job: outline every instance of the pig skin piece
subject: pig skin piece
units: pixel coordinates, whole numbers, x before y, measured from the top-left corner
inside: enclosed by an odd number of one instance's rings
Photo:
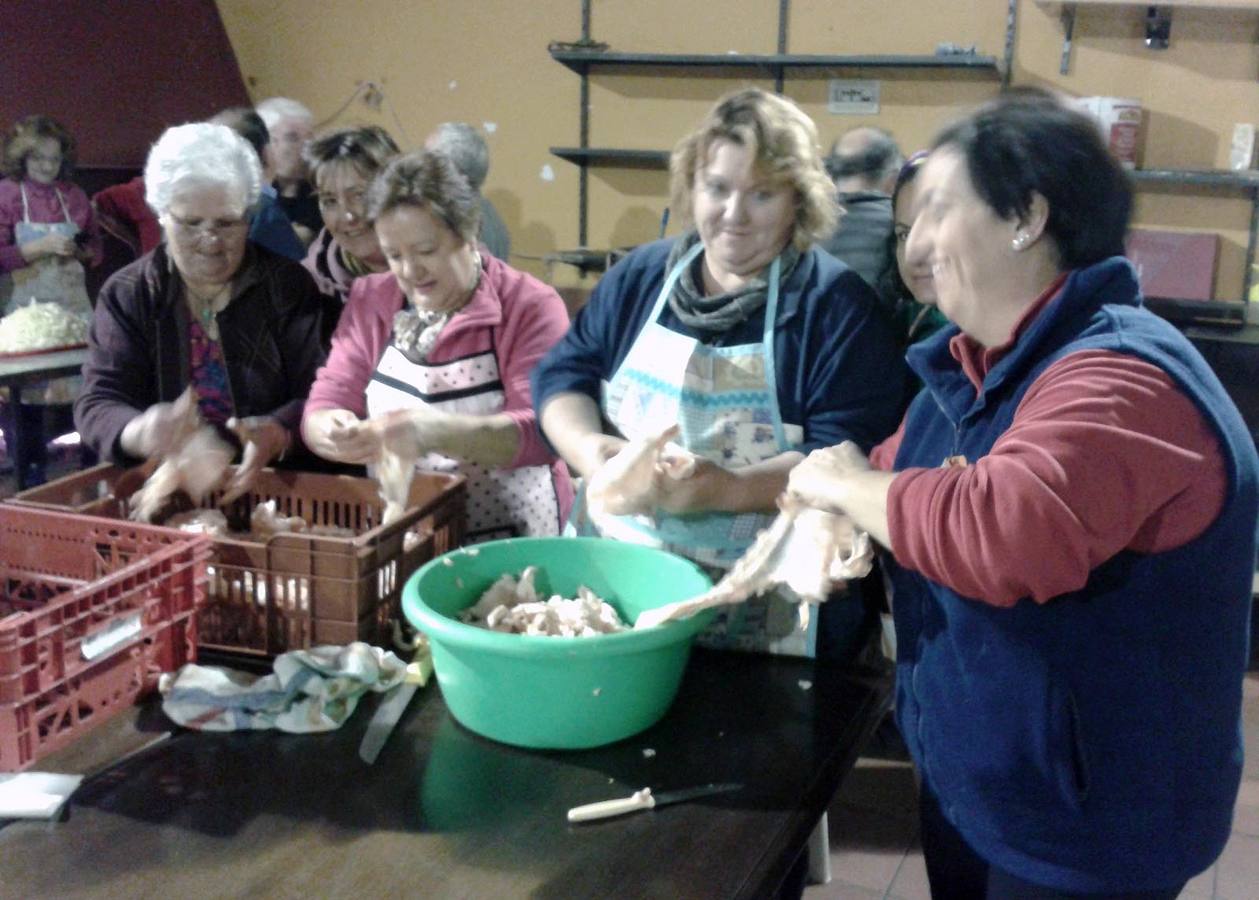
[[[405,511],[416,460],[405,457],[382,446],[377,462],[375,472],[378,483],[380,495],[385,504],[381,524],[389,525],[401,518]]]
[[[155,471],[132,496],[130,519],[150,523],[174,493],[183,490],[195,503],[219,485],[235,450],[201,419],[191,386],[174,402],[181,419],[169,449]]]
[[[788,587],[802,600],[802,621],[806,612],[803,603],[819,603],[826,599],[834,583],[864,576],[871,570],[873,554],[868,535],[855,527],[846,517],[820,511],[783,496],[779,502],[780,512],[770,527],[762,531],[753,544],[712,589],[696,597],[646,611],[638,617],[634,628],[646,628],[689,616],[709,607],[739,603],[782,584]]]
[[[697,458],[671,441],[679,431],[676,424],[644,439],[632,440],[591,475],[586,491],[587,507],[590,518],[604,535],[616,530],[612,517],[636,514],[649,514],[657,507],[658,494],[654,480],[656,472],[662,472],[676,479],[684,479],[694,471]]]

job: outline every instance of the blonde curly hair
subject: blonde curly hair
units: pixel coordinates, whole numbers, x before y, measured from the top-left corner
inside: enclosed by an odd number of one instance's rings
[[[718,141],[726,140],[750,149],[754,155],[756,172],[774,184],[791,186],[796,195],[796,214],[792,237],[795,246],[802,252],[834,231],[840,214],[834,185],[825,169],[815,124],[793,101],[757,88],[747,88],[723,96],[697,129],[677,144],[670,158],[670,185],[671,207],[687,226],[692,224],[692,195],[696,174],[706,162],[712,146]]]

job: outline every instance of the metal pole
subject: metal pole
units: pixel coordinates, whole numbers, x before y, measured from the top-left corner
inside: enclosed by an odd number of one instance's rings
[[[588,227],[588,160],[583,159],[579,166],[579,222],[578,247],[585,247],[587,243]],[[583,149],[589,148],[589,123],[590,111],[589,66],[582,68],[580,83],[580,123],[579,146]],[[581,0],[582,19],[581,42],[585,45],[591,41],[591,0]]]
[[[782,55],[787,52],[787,40],[790,0],[779,0],[777,54]],[[782,95],[784,88],[784,68],[782,64],[776,64],[773,68],[775,80],[775,93]]]

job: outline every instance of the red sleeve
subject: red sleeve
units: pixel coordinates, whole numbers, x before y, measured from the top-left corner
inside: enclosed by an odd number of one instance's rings
[[[393,311],[401,306],[401,293],[392,274],[356,278],[331,340],[331,347],[325,364],[319,369],[305,404],[305,413],[326,409],[347,409],[361,418],[366,415],[365,391],[391,333]]]
[[[1027,391],[1009,427],[983,459],[961,468],[906,470],[894,481],[887,500],[892,547],[898,562],[966,596],[1004,607],[1028,595],[1040,603],[1083,586],[1091,570],[1123,549],[1153,553],[1181,546],[1201,534],[1219,513],[1228,481],[1218,439],[1192,401],[1156,366],[1132,356],[1100,351],[1073,353],[1048,368]]]
[[[504,390],[504,411],[517,427],[519,434],[518,450],[509,468],[550,463],[555,457],[541,437],[530,391],[530,375],[539,361],[566,333],[569,323],[566,307],[553,288],[501,264],[505,274],[499,284],[509,279],[514,281],[502,297],[504,318],[498,349],[501,378]]]
[[[895,433],[890,436],[872,449],[869,458],[870,464],[874,469],[882,471],[892,471],[896,455],[903,441],[906,421],[903,417]]]

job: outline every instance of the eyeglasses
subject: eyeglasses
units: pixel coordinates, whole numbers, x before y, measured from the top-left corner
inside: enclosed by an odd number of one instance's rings
[[[224,239],[247,226],[248,222],[246,218],[206,220],[195,219],[191,220],[184,219],[168,213],[168,217],[173,226],[175,232],[181,237],[187,239],[194,239],[200,237]]]

